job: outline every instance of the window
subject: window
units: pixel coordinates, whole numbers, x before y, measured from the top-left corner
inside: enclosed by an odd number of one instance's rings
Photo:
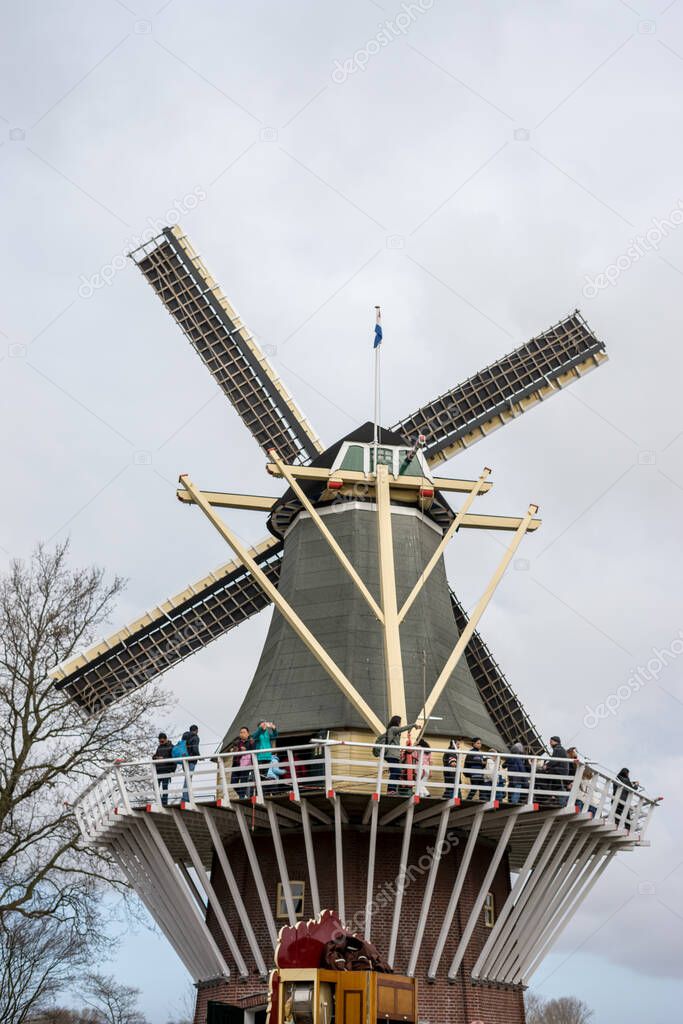
[[[392,473],[394,472],[394,449],[387,447],[377,447],[377,458],[378,464],[382,464],[387,465]],[[374,472],[374,445],[370,449],[370,471]]]
[[[304,904],[305,882],[290,879],[289,884],[291,890],[295,916],[298,919],[304,917]],[[282,883],[277,883],[276,908],[276,915],[278,919],[288,919],[287,907]]]
[[[414,476],[424,476],[423,468],[416,453],[410,458],[410,450],[406,449],[399,449],[399,464],[398,471],[399,475]]]
[[[495,898],[493,892],[489,892],[486,897],[484,905],[484,923],[486,928],[493,928],[495,923]]]
[[[340,468],[344,470],[364,472],[364,460],[365,452],[363,447],[359,445],[349,445],[343,457]]]

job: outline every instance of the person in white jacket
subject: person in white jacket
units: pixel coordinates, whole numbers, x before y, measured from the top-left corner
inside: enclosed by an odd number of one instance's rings
[[[500,773],[500,759],[496,757],[496,752],[492,747],[487,756],[486,761],[484,774],[487,782],[491,788],[491,799],[502,802],[504,798],[505,777]]]

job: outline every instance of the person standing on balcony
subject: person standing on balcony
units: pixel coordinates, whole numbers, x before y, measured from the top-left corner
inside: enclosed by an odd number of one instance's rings
[[[485,763],[485,777],[490,783],[491,795],[491,799],[501,803],[504,798],[504,794],[505,780],[500,771],[500,760],[494,748],[490,748]]]
[[[381,747],[385,745],[384,759],[389,767],[389,784],[387,788],[387,793],[396,795],[402,778],[400,739],[401,735],[417,727],[417,723],[401,726],[402,718],[398,715],[394,715],[389,721],[384,735],[377,738],[376,744]]]
[[[482,739],[475,736],[472,740],[472,747],[465,760],[464,773],[468,778],[470,783],[470,793],[469,795],[471,799],[484,799],[484,795],[483,788],[485,784],[484,770],[486,765],[484,755],[481,753],[482,749]]]
[[[567,753],[562,744],[560,737],[556,735],[550,738],[551,755],[545,767],[545,772],[550,775],[560,777],[549,780],[548,788],[558,794],[554,799],[555,803],[560,806],[564,806],[567,802],[566,789],[566,780],[570,775],[570,767]]]
[[[245,800],[250,798],[252,794],[251,782],[253,777],[251,751],[255,748],[255,743],[251,736],[248,728],[244,726],[240,728],[239,734],[232,746],[233,757],[232,761],[231,784],[236,791],[240,800]]]
[[[261,777],[265,779],[271,759],[272,750],[275,748],[278,735],[278,731],[274,723],[265,721],[260,722],[257,728],[251,737],[254,743],[254,747],[257,752],[257,760],[259,764],[259,769]]]
[[[625,827],[627,831],[630,829],[630,815],[627,815],[627,820],[623,822],[620,820],[623,814],[628,797],[630,792],[636,792],[640,787],[640,783],[631,779],[629,768],[622,768],[617,776],[617,781],[613,782],[613,794],[618,800],[615,812],[615,820],[618,825]]]
[[[168,805],[168,790],[171,778],[176,769],[176,763],[171,760],[166,763],[155,764],[155,770],[157,775],[159,787],[161,795],[161,802],[164,807]],[[152,759],[156,761],[164,761],[172,757],[172,751],[173,745],[166,733],[160,732],[158,736],[158,745]]]
[[[525,752],[522,744],[518,742],[511,746],[510,751],[513,756],[505,758],[505,765],[508,775],[508,803],[512,805],[518,804],[522,798],[522,790],[528,787],[528,780],[524,777],[528,775],[528,768],[524,759],[521,755]]]
[[[200,741],[197,725],[190,725],[189,729],[183,734],[182,739],[186,744],[188,760],[185,762],[191,775],[197,767],[197,759],[200,753]],[[187,802],[189,798],[187,777],[186,775],[183,790],[182,801]]]

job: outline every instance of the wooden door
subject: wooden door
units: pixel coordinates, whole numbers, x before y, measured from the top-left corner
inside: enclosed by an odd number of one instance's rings
[[[343,1008],[343,1020],[340,1024],[364,1024],[362,1016],[362,1006],[363,1000],[361,991],[344,991]]]

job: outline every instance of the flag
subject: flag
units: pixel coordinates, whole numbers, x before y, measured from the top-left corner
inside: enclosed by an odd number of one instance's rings
[[[373,348],[378,348],[382,342],[383,336],[381,321],[381,314],[380,307],[376,305],[376,321]]]

